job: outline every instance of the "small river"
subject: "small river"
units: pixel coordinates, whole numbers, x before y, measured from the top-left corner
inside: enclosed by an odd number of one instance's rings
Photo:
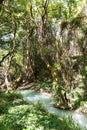
[[[51,96],[46,94],[46,93],[35,92],[34,90],[22,90],[18,92],[23,96],[23,100],[28,101],[26,102],[30,102],[34,104],[38,102],[38,101],[41,102],[45,109],[49,112],[53,114],[55,114],[61,117],[65,117],[72,116],[73,120],[77,123],[82,127],[85,127],[85,130],[87,130],[87,115],[83,114],[84,113],[80,113],[73,111],[65,110],[61,110],[54,107],[55,101]]]

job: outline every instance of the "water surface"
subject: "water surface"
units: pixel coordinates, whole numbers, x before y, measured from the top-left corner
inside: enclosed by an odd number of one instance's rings
[[[23,98],[24,100],[28,102],[30,102],[34,104],[36,104],[38,101],[41,102],[45,109],[49,112],[53,114],[55,114],[61,117],[63,117],[72,116],[73,120],[79,124],[80,126],[85,127],[85,130],[87,130],[87,115],[86,115],[82,113],[78,113],[74,111],[65,110],[61,110],[54,107],[55,101],[51,96],[46,94],[46,93],[35,92],[34,90],[22,90],[18,92],[23,96]]]

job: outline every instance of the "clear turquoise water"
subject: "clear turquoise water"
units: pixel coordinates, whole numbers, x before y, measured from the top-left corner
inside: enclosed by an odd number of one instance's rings
[[[64,117],[71,116],[74,121],[80,125],[80,126],[85,127],[87,128],[87,115],[86,115],[82,113],[78,113],[74,111],[65,110],[61,110],[54,107],[55,102],[53,98],[49,95],[45,94],[47,93],[42,93],[36,92],[32,90],[22,90],[18,92],[22,94],[20,95],[22,95],[24,100],[28,102],[30,102],[34,104],[38,102],[41,102],[45,109],[49,112],[53,114],[55,114],[61,117]]]

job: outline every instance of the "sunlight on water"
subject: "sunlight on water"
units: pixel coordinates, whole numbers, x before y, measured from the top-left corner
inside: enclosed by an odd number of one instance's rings
[[[85,117],[85,115],[81,113],[76,113],[76,112],[72,114],[73,119],[75,119],[75,121],[81,125],[82,126],[83,126],[87,127],[87,114]]]

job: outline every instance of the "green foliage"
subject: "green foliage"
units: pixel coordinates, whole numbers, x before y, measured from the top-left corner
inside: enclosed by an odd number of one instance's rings
[[[62,90],[70,94],[72,93],[71,91],[75,90],[76,92],[73,97],[77,100],[75,104],[77,106],[81,97],[77,93],[76,88],[79,88],[79,86],[82,86],[84,90],[84,98],[87,96],[85,91],[87,90],[87,62],[86,58],[87,50],[87,41],[86,37],[87,33],[86,4],[86,0],[42,0],[44,1],[38,0],[12,0],[14,1],[5,0],[1,8],[0,17],[0,64],[3,68],[2,72],[8,72],[8,81],[13,84],[20,82],[20,78],[22,80],[21,84],[26,81],[28,82],[35,81],[41,81],[37,87],[45,88],[52,91],[61,102],[61,94],[60,94]],[[52,82],[56,82],[59,84],[53,85],[52,86]],[[0,71],[0,76],[2,79],[3,75]],[[4,111],[2,106],[1,111]],[[50,81],[50,83],[46,81]]]
[[[10,94],[5,94],[0,97],[1,100],[2,98],[2,97],[6,99],[6,97],[12,98],[10,103],[10,101],[8,101],[8,107],[7,111],[6,109],[2,110],[5,112],[3,113],[2,111],[0,118],[0,129],[3,130],[32,130],[30,129],[35,130],[40,130],[38,129],[45,130],[68,130],[66,129],[73,130],[80,130],[79,126],[75,125],[74,124],[72,119],[70,118],[65,119],[64,117],[64,119],[57,117],[59,116],[53,115],[44,110],[42,105],[39,103],[35,105],[34,106],[23,101],[20,100],[22,100],[20,96],[21,95],[18,95],[15,93]],[[5,104],[5,108],[6,106],[7,101]],[[16,102],[13,101],[18,101]]]
[[[0,114],[6,113],[8,111],[9,105],[12,106],[15,104],[13,103],[17,101],[14,100],[18,99],[22,98],[20,97],[22,96],[15,93],[11,93],[13,94],[0,94],[1,103],[0,110]],[[21,101],[20,99],[19,101]]]
[[[81,101],[80,104],[80,108],[83,113],[87,114],[87,101]]]
[[[44,82],[38,82],[37,85],[38,88],[47,89],[45,90],[51,91],[52,89],[52,83],[50,82],[46,82],[42,81]]]

